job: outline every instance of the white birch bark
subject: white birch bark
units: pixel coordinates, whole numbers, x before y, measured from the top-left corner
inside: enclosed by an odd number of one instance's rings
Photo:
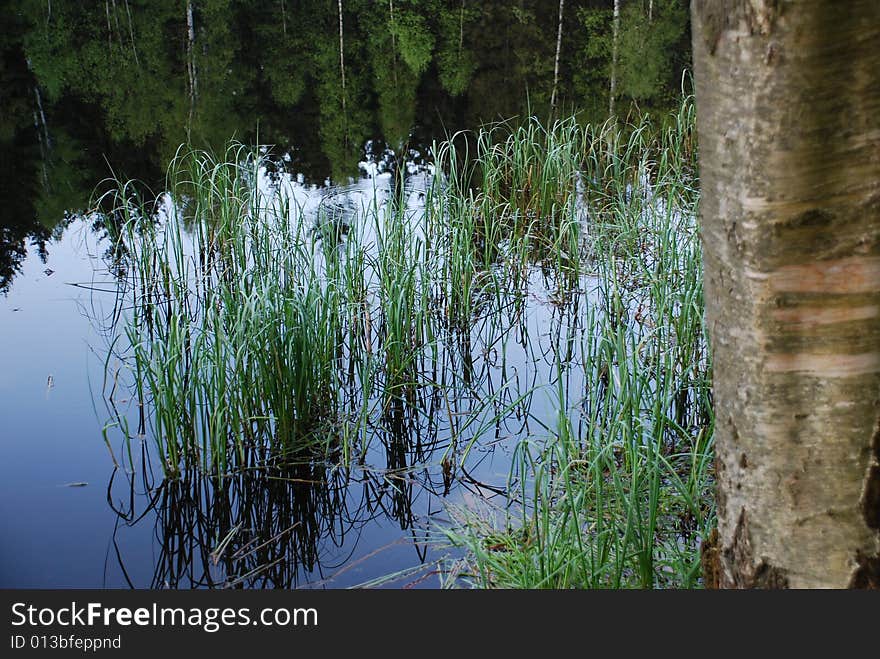
[[[610,81],[609,100],[609,116],[613,116],[615,111],[615,102],[617,91],[618,46],[620,23],[620,0],[614,0],[612,34],[612,61]]]
[[[701,215],[705,268],[706,321],[713,351],[718,534],[703,545],[706,585],[728,587],[880,587],[880,164],[880,4],[875,0],[793,0],[784,4],[769,0],[703,0],[692,3],[693,38],[700,149]]]
[[[554,79],[551,97],[551,111],[555,111],[557,102],[559,73],[561,46],[563,30],[564,0],[560,0],[558,11],[558,26],[556,47],[554,69]]]

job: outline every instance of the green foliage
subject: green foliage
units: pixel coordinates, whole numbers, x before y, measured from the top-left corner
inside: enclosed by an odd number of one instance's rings
[[[262,77],[266,82],[275,102],[286,108],[294,108],[301,100],[306,90],[308,79],[308,68],[307,64],[310,45],[309,37],[314,33],[314,26],[310,24],[311,16],[302,11],[296,11],[297,5],[289,0],[281,0],[277,2],[265,3],[253,13],[252,30],[262,49],[259,65]]]
[[[513,24],[512,37],[518,45],[513,52],[516,76],[525,81],[527,94],[532,105],[541,107],[549,104],[553,77],[556,31],[551,28],[545,29],[541,22],[543,6],[537,2],[533,8],[528,8],[524,2],[510,8],[516,20]],[[547,15],[555,16],[555,12],[547,12]]]
[[[648,122],[580,127],[572,117],[545,127],[537,121],[483,128],[474,136],[475,152],[470,157],[459,136],[436,147],[437,171],[420,206],[408,207],[399,199],[350,212],[328,203],[311,217],[287,195],[258,183],[264,161],[250,150],[233,146],[221,160],[203,152],[183,151],[170,171],[162,217],[138,199],[134,185],[121,182],[112,196],[125,275],[113,346],[155,449],[169,479],[195,470],[215,476],[292,463],[347,468],[380,455],[386,475],[433,468],[448,487],[459,469],[467,474],[487,440],[514,450],[502,511],[491,515],[462,507],[444,533],[467,554],[446,565],[449,583],[493,587],[690,587],[700,584],[697,544],[711,525],[711,370],[705,337],[691,102],[689,98],[660,130]],[[406,512],[410,485],[403,485],[393,503]],[[123,414],[113,422],[134,440]],[[524,381],[516,375],[521,367],[531,371]]]
[[[639,101],[656,101],[668,96],[674,84],[675,69],[673,65],[677,45],[684,35],[688,18],[686,5],[679,0],[655,0],[653,4],[653,14],[650,20],[642,2],[627,4],[622,11],[619,51],[620,55],[619,68],[621,94]]]
[[[447,584],[494,588],[693,587],[699,585],[700,566],[697,545],[713,525],[711,454],[714,421],[711,409],[711,370],[704,333],[701,258],[696,219],[697,193],[692,173],[696,155],[690,145],[694,118],[692,98],[686,100],[664,130],[653,129],[645,120],[622,128],[610,123],[585,129],[583,158],[577,158],[586,186],[583,199],[592,226],[581,258],[596,276],[588,285],[598,303],[581,312],[579,324],[569,326],[558,344],[575,343],[574,361],[556,352],[553,405],[558,417],[545,436],[529,436],[519,440],[509,481],[517,485],[500,508],[484,504],[458,508],[445,534],[467,554],[448,564]],[[575,391],[569,388],[571,381],[582,382]]]
[[[455,2],[452,6],[444,6],[440,14],[440,46],[437,53],[440,80],[445,90],[453,96],[459,96],[467,90],[472,76],[477,66],[476,58],[469,41],[474,38],[470,33],[470,26],[479,16],[479,10],[473,6],[468,6],[467,0],[460,0],[460,4]],[[456,9],[455,4],[460,5]]]
[[[25,33],[33,29],[31,22],[23,17],[16,21],[14,16],[10,16],[7,22],[7,29],[0,33],[0,114],[4,118],[0,123],[0,144],[11,142],[20,131],[29,129],[33,124],[33,82],[30,67],[25,59],[21,41]]]
[[[649,3],[641,0],[622,3],[618,41],[617,86],[617,98],[625,103],[619,112],[625,114],[627,102],[635,102],[641,111],[653,112],[659,118],[669,112],[678,96],[681,73],[688,63],[688,58],[681,55],[682,50],[687,50],[686,40],[689,16],[687,3],[682,0],[653,0],[653,11],[649,17]],[[585,35],[581,49],[582,65],[574,76],[575,87],[582,98],[580,105],[586,118],[592,121],[602,121],[607,113],[610,78],[612,74],[613,45],[613,12],[607,5],[602,7],[582,7],[576,13]]]
[[[108,132],[116,139],[142,144],[152,135],[168,136],[176,143],[182,138],[186,104],[184,88],[175,88],[174,81],[162,76],[173,69],[165,33],[166,28],[176,17],[176,3],[167,0],[150,4],[150,11],[127,12],[122,4],[104,11],[104,6],[93,5],[89,7],[57,4],[24,40],[25,52],[41,85],[51,99],[58,99],[63,93],[76,93],[88,100],[100,103],[106,117]]]
[[[366,32],[372,35],[368,41],[368,50],[373,79],[373,86],[378,101],[377,112],[381,131],[387,143],[397,150],[401,150],[407,142],[412,128],[416,121],[416,98],[418,86],[421,76],[414,72],[403,60],[396,47],[397,39],[392,28],[393,24],[389,7],[377,2],[362,16],[362,24]]]
[[[585,117],[591,121],[600,121],[607,115],[608,101],[608,89],[612,66],[612,25],[613,15],[611,10],[606,8],[597,9],[583,8],[578,11],[577,16],[585,36],[580,49],[583,65],[574,73],[574,86],[582,100],[580,105],[584,110]]]
[[[82,68],[76,57],[76,47],[71,41],[81,19],[87,24],[87,19],[72,12],[68,14],[60,10],[49,17],[46,4],[37,0],[28,0],[22,3],[22,11],[33,18],[32,29],[25,34],[23,41],[24,51],[32,69],[40,81],[40,85],[49,99],[58,99],[67,88],[86,87],[79,74]]]
[[[244,0],[126,0],[122,2],[84,4],[15,0],[12,12],[17,18],[21,48],[49,106],[73,97],[98,109],[110,140],[122,147],[151,145],[150,152],[166,160],[181,141],[217,146],[232,136],[253,135],[259,121],[261,135],[284,142],[293,132],[291,117],[314,115],[317,100],[323,154],[335,179],[352,175],[366,136],[377,123],[387,143],[402,147],[419,119],[419,102],[427,109],[453,106],[450,97],[461,97],[462,116],[470,124],[527,113],[546,117],[553,87],[557,16],[545,2],[477,3],[472,0],[343,1],[346,87],[343,94],[338,32],[338,3],[319,0],[277,0],[257,4]],[[645,1],[624,2],[619,41],[618,89],[621,101],[636,101],[642,109],[662,115],[675,101],[682,68],[687,65],[687,13],[684,0],[655,0],[650,21]],[[561,56],[560,107],[581,110],[585,119],[602,120],[607,110],[611,55],[611,15],[609,2],[575,0],[566,4]],[[186,7],[192,5],[195,37],[190,54]],[[28,102],[14,110],[26,122]]]
[[[315,73],[320,120],[319,131],[323,151],[330,163],[332,176],[336,181],[342,181],[355,174],[357,161],[361,154],[365,138],[369,131],[370,123],[365,101],[366,93],[366,75],[362,67],[364,59],[356,48],[359,44],[351,44],[351,39],[346,46],[345,88],[342,83],[338,40],[329,40],[317,44],[314,51]]]
[[[434,2],[421,2],[417,0],[399,0],[394,6],[393,15],[389,17],[389,28],[396,41],[397,49],[404,61],[415,74],[421,74],[425,72],[430,64],[435,43],[434,33],[425,13],[433,8]]]

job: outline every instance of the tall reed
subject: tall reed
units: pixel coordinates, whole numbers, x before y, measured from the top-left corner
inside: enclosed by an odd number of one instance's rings
[[[580,126],[573,118],[544,127],[534,119],[454,136],[434,149],[435,172],[418,204],[407,203],[408,181],[396,180],[386,202],[378,194],[360,208],[341,210],[328,202],[308,211],[282,188],[267,183],[260,153],[234,144],[222,156],[182,149],[169,170],[166,194],[151,206],[123,182],[105,198],[121,221],[116,240],[124,271],[114,349],[125,367],[142,422],[137,432],[122,412],[114,419],[130,441],[149,436],[168,480],[197,472],[217,477],[305,463],[368,471],[393,493],[389,507],[402,526],[413,523],[413,473],[426,473],[428,491],[454,497],[456,482],[504,495],[497,511],[461,506],[443,536],[467,551],[447,567],[448,583],[498,587],[692,586],[698,583],[696,544],[711,524],[711,368],[703,323],[702,266],[696,219],[697,189],[692,100],[685,99],[679,112],[659,129],[646,120],[627,125]]]

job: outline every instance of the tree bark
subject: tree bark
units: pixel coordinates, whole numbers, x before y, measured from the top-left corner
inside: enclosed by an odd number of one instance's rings
[[[341,86],[342,95],[341,99],[343,114],[346,115],[346,87],[345,72],[344,49],[343,5],[342,0],[338,0],[338,24],[339,44],[340,64]]]
[[[558,17],[558,27],[554,67],[554,80],[551,98],[551,111],[555,111],[557,102],[561,47],[563,32],[564,0],[559,0]]]
[[[193,106],[198,96],[198,90],[197,73],[195,55],[195,28],[193,6],[192,1],[188,0],[186,7],[187,37],[187,67],[189,82],[189,89],[191,102]]]
[[[701,215],[704,254],[706,318],[713,354],[718,531],[704,546],[704,574],[709,587],[880,587],[880,163],[880,1],[792,0],[694,0],[691,5],[700,151]]]
[[[395,88],[398,84],[397,61],[396,31],[395,26],[394,7],[393,0],[389,0],[389,22],[392,46],[391,50],[392,62],[392,73],[393,73]]]
[[[131,42],[132,47],[132,51],[135,63],[138,67],[140,66],[135,40],[133,32],[133,23],[128,0],[125,0],[125,4],[128,20],[129,30],[129,34]]]
[[[285,0],[281,0],[282,25],[282,30],[283,36],[287,37],[286,20],[286,5]]]
[[[618,53],[618,46],[620,22],[620,0],[614,0],[613,13],[612,36],[612,57],[609,96],[609,115],[614,117],[617,81]]]
[[[187,70],[189,86],[189,112],[186,127],[187,140],[189,141],[198,97],[198,83],[196,62],[195,43],[196,38],[193,5],[192,0],[187,0],[186,7],[187,37]]]

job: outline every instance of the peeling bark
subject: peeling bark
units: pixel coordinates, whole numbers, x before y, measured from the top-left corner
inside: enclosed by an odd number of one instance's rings
[[[706,317],[713,353],[718,521],[718,536],[703,544],[703,566],[707,585],[750,588],[877,587],[880,579],[880,229],[880,11],[877,0],[692,0],[692,13],[702,195],[700,208],[705,267]]]
[[[872,454],[865,479],[865,483],[860,503],[865,523],[870,528],[880,532],[880,423],[879,421],[872,440]]]
[[[871,556],[865,556],[859,553],[857,556],[857,568],[849,585],[849,587],[857,589],[863,589],[876,590],[880,589],[880,559],[877,555]]]
[[[721,565],[718,544],[718,533],[717,528],[712,530],[710,536],[704,540],[701,546],[701,566],[704,585],[707,589],[714,590],[720,588],[721,580]]]

